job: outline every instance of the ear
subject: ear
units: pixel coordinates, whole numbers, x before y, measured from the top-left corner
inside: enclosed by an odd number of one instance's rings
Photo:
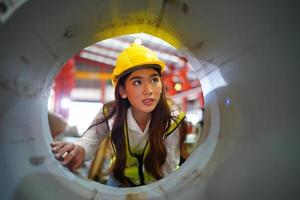
[[[124,99],[127,98],[127,95],[124,87],[122,86],[119,87],[119,92],[120,96]]]

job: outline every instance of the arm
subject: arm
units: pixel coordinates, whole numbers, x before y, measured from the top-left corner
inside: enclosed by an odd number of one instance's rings
[[[108,128],[105,122],[92,127],[86,131],[84,135],[77,142],[73,143],[69,143],[61,141],[51,143],[52,151],[55,155],[55,158],[59,160],[63,160],[62,164],[69,168],[72,172],[73,171],[79,168],[82,164],[84,160],[88,160],[92,158],[96,151],[100,142],[104,139],[108,132]],[[98,114],[96,118],[102,117]],[[101,113],[103,112],[98,112]]]
[[[88,160],[92,159],[99,145],[104,139],[108,133],[109,130],[108,129],[105,123],[102,123],[98,125],[91,128],[87,130],[83,136],[77,141],[76,140],[75,144],[80,146],[84,148],[85,152],[84,160]]]

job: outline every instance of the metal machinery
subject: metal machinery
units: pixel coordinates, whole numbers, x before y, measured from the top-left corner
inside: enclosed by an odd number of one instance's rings
[[[72,1],[68,0],[52,1],[0,0],[0,7],[0,103],[0,115],[1,199],[170,199],[299,199],[300,172],[299,99],[299,55],[300,50],[299,37],[299,2],[291,0],[265,1],[254,0],[245,2],[230,0],[226,1],[178,0],[148,1],[133,0],[129,1],[85,0]],[[205,97],[205,118],[204,127],[207,137],[178,171],[156,183],[141,187],[131,188],[114,188],[89,181],[66,170],[53,158],[49,144],[51,142],[47,118],[47,99],[53,80],[61,65],[81,49],[101,40],[120,35],[143,32],[162,38],[169,42],[185,55],[197,71]]]

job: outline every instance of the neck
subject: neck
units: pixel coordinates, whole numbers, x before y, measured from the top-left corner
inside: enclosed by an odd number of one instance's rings
[[[134,111],[132,108],[132,113],[133,117],[137,123],[139,127],[140,127],[142,131],[144,131],[147,125],[147,124],[151,117],[151,113],[146,113]]]

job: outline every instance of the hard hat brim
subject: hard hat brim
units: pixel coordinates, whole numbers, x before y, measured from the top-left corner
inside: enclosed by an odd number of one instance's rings
[[[118,75],[114,78],[116,79],[111,81],[113,81],[113,85],[115,86],[120,78],[135,71],[140,69],[151,68],[159,70],[160,75],[164,70],[165,68],[165,63],[161,61],[162,62],[156,61],[154,62],[144,63],[141,65],[134,66]]]

